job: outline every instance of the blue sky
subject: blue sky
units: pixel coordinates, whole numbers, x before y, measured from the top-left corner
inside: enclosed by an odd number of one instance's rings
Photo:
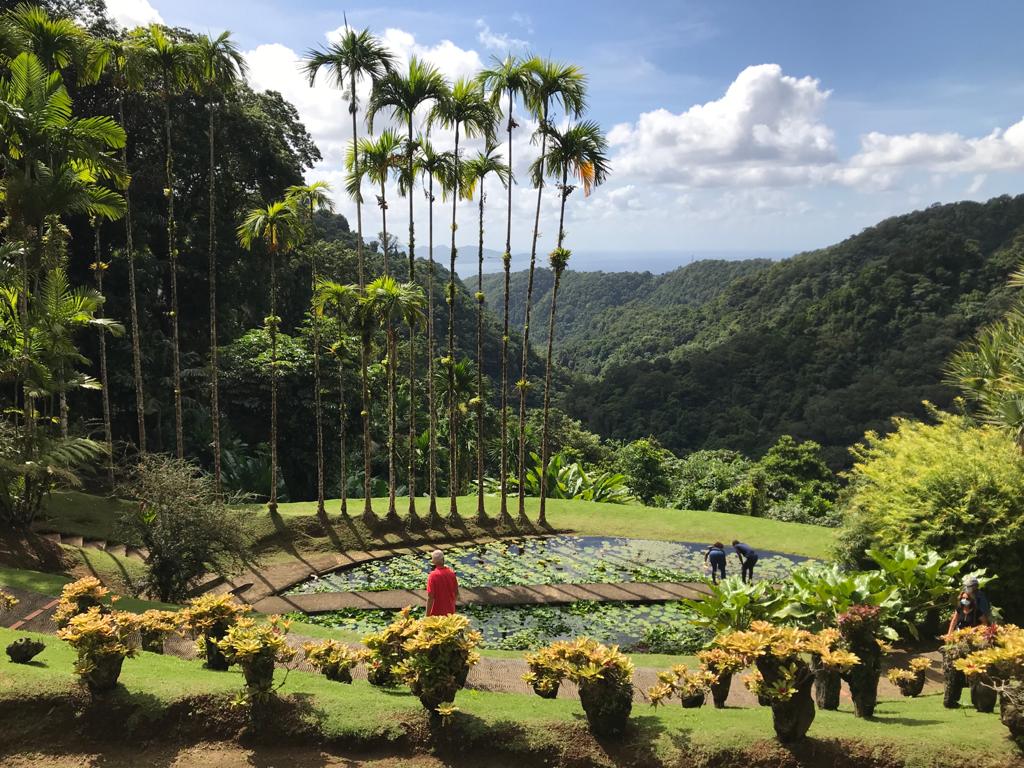
[[[600,252],[637,253],[629,268],[643,268],[643,253],[707,254],[716,250],[794,252],[835,242],[883,218],[939,202],[1017,193],[1024,185],[1024,80],[1020,75],[1019,33],[1024,24],[1024,4],[996,0],[980,4],[957,2],[626,2],[356,3],[345,9],[353,26],[372,28],[403,58],[414,54],[428,59],[449,75],[465,74],[494,54],[533,52],[580,64],[590,75],[590,115],[610,133],[613,171],[608,183],[588,199],[575,195],[569,201],[569,240],[577,269],[599,261]],[[215,0],[107,0],[112,14],[126,24],[157,20],[215,33],[230,28],[249,58],[254,86],[279,89],[296,105],[326,157],[310,176],[340,183],[340,156],[350,131],[339,94],[325,86],[310,90],[296,71],[297,57],[342,25],[342,6],[333,0]],[[516,194],[514,252],[527,248],[533,195],[521,184]],[[500,250],[504,223],[497,205],[488,217],[488,246]],[[519,176],[531,152],[525,116],[515,151]],[[551,247],[554,200],[544,210],[542,248]],[[468,228],[474,221],[469,204],[459,216]],[[339,198],[339,210],[349,214],[350,202]],[[396,211],[394,230],[407,226]]]

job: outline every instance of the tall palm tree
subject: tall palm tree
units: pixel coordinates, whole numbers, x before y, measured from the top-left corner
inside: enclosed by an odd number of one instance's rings
[[[139,54],[140,47],[134,39],[112,39],[99,40],[92,48],[92,59],[93,77],[98,78],[105,68],[111,72],[113,85],[118,101],[118,112],[120,124],[125,127],[125,104],[128,94],[142,89],[145,83],[143,63]],[[133,379],[139,453],[144,456],[147,449],[145,422],[145,397],[142,372],[141,332],[139,323],[131,199],[131,185],[130,180],[124,186],[123,194],[125,202],[124,220],[125,226],[125,255],[127,259]],[[126,141],[120,148],[121,161],[125,171],[129,171],[128,150]]]
[[[176,452],[179,459],[184,457],[184,443],[178,300],[177,262],[178,256],[176,225],[174,209],[175,185],[171,111],[173,99],[195,82],[198,62],[196,45],[175,39],[172,33],[155,24],[141,31],[138,37],[141,58],[156,83],[162,101],[165,135],[165,195],[167,202],[167,239],[171,292],[172,353],[174,392]]]
[[[321,324],[319,316],[314,312],[312,319],[314,376],[314,413],[317,459],[317,513],[321,516],[325,516],[325,475],[321,391],[320,348],[321,344],[320,337]],[[334,211],[334,204],[329,195],[330,185],[322,180],[303,186],[291,186],[286,191],[286,199],[294,205],[299,214],[303,229],[303,240],[307,243],[311,243],[314,214],[319,210]],[[315,248],[310,249],[312,290],[315,294],[319,280],[319,274]]]
[[[531,174],[536,185],[542,183],[541,175],[547,173],[559,179],[560,207],[557,243],[549,258],[554,275],[547,344],[541,449],[542,463],[539,514],[539,524],[546,524],[547,474],[549,458],[548,432],[551,388],[553,348],[557,298],[561,280],[570,252],[563,247],[565,235],[564,220],[566,200],[575,187],[568,183],[570,176],[581,184],[586,197],[590,195],[592,188],[605,182],[610,168],[607,153],[607,142],[597,122],[587,121],[572,126],[563,132],[546,123],[540,128],[551,148],[531,165]]]
[[[427,346],[428,368],[427,382],[428,392],[428,480],[429,506],[428,527],[439,528],[443,525],[437,509],[437,412],[435,400],[435,345],[434,322],[434,288],[435,266],[433,254],[434,240],[433,236],[434,186],[436,180],[444,193],[455,187],[454,178],[454,156],[449,152],[436,152],[426,136],[418,139],[418,171],[427,178],[427,195],[429,207],[428,226],[428,246],[429,268],[427,283]]]
[[[455,374],[454,320],[455,316],[455,264],[457,255],[456,242],[458,201],[463,187],[462,172],[459,154],[460,131],[467,139],[482,136],[489,141],[493,139],[496,112],[486,99],[482,87],[475,80],[459,79],[443,98],[437,99],[431,112],[431,122],[436,122],[454,131],[454,164],[453,177],[455,184],[452,197],[451,245],[450,254],[450,272],[446,298],[449,309],[448,338],[449,378],[449,418],[454,424],[456,404],[454,396],[455,387],[451,379]],[[456,437],[455,430],[450,430],[449,486],[450,504],[449,517],[454,523],[458,520],[457,497],[459,486]]]
[[[527,106],[542,127],[548,123],[550,110],[553,104],[560,104],[567,116],[578,117],[586,107],[585,89],[587,80],[582,70],[573,65],[565,65],[535,57],[526,63],[535,81],[526,95]],[[526,399],[530,384],[528,372],[530,322],[540,216],[543,188],[547,134],[541,131],[540,172],[535,177],[537,198],[532,238],[523,333],[521,379],[516,383],[519,393],[518,508],[518,517],[521,523],[527,523],[525,509],[526,438]]]
[[[106,333],[104,328],[99,327],[99,356],[100,382],[102,394],[102,407],[104,431],[104,441],[107,451],[107,463],[108,481],[112,492],[115,484],[113,457],[112,428],[109,392],[109,381],[106,350]],[[109,268],[109,263],[102,260],[101,239],[101,225],[98,219],[92,217],[91,222],[94,232],[94,260],[91,266],[95,274],[97,287],[97,294],[103,296],[103,278],[105,271]]]
[[[387,341],[388,434],[389,474],[389,502],[386,520],[393,524],[399,521],[396,505],[396,434],[397,428],[396,405],[396,380],[397,354],[395,325],[404,322],[412,327],[422,319],[424,300],[423,291],[413,283],[400,284],[393,277],[385,275],[368,284],[360,300],[359,311],[365,324],[372,318],[384,329]]]
[[[484,308],[483,277],[484,242],[484,211],[485,203],[484,180],[489,175],[494,174],[505,187],[510,187],[511,170],[496,153],[496,145],[488,144],[483,152],[479,152],[465,164],[465,197],[470,200],[479,186],[478,269],[476,299],[476,361],[477,389],[475,401],[477,421],[477,522],[483,525],[487,520],[484,501],[484,392],[483,369],[483,318]]]
[[[36,56],[45,69],[53,73],[60,73],[74,65],[78,70],[80,82],[93,79],[87,62],[91,42],[85,30],[70,18],[52,16],[40,6],[23,2],[3,14],[0,20],[6,44],[14,53],[31,52]]]
[[[199,35],[196,44],[198,84],[208,104],[208,148],[209,152],[208,181],[208,233],[210,364],[211,369],[210,388],[211,427],[213,442],[214,483],[219,493],[221,486],[221,452],[217,323],[217,307],[216,216],[216,161],[215,144],[217,107],[221,100],[236,88],[239,81],[244,79],[247,73],[246,62],[228,30],[215,38],[205,35]]]
[[[315,288],[313,298],[314,313],[319,320],[329,308],[334,316],[338,332],[338,338],[328,347],[337,364],[339,407],[339,484],[341,513],[347,516],[347,462],[345,418],[346,404],[343,370],[349,359],[350,349],[350,338],[347,333],[352,323],[353,311],[358,305],[361,293],[358,287],[320,279]]]
[[[503,324],[501,359],[500,433],[501,437],[500,471],[500,507],[499,520],[504,524],[511,524],[512,518],[508,511],[507,496],[508,448],[508,373],[509,311],[511,260],[512,204],[513,184],[507,184],[506,238],[503,256],[504,283]],[[514,118],[514,104],[516,98],[529,98],[535,82],[531,68],[525,60],[509,55],[502,60],[494,59],[492,67],[480,72],[478,78],[490,95],[492,103],[499,108],[502,97],[507,97],[506,126],[508,137],[507,161],[510,169],[512,165],[513,131],[518,125]]]
[[[416,112],[429,102],[437,100],[446,94],[447,86],[440,71],[412,56],[406,73],[394,71],[387,74],[375,84],[367,109],[367,119],[372,132],[374,116],[387,109],[394,120],[404,122],[407,129],[405,145],[406,163],[401,186],[408,199],[409,232],[408,236],[409,282],[415,282],[415,236],[413,190],[415,175],[416,138],[414,134],[414,119]],[[412,525],[416,520],[415,503],[416,379],[416,350],[413,335],[409,337],[409,405],[408,460],[409,520]]]
[[[346,158],[346,177],[347,191],[353,198],[360,199],[362,177],[365,176],[370,182],[378,185],[377,204],[381,211],[382,225],[381,249],[383,254],[384,274],[390,276],[389,253],[389,240],[387,226],[387,207],[386,186],[393,171],[401,167],[403,154],[402,140],[397,132],[387,128],[376,137],[362,138]]]
[[[277,267],[276,262],[278,254],[286,254],[295,246],[301,235],[301,223],[293,205],[285,201],[277,201],[265,207],[252,209],[237,229],[238,240],[243,247],[250,251],[261,242],[270,256],[270,314],[267,319],[271,344],[271,479],[268,509],[274,515],[277,509],[278,448],[277,367],[277,330],[279,319],[276,314],[277,302]]]

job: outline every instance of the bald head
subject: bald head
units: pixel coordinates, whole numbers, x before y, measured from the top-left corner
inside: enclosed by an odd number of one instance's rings
[[[444,553],[440,550],[434,550],[431,554],[431,561],[434,566],[437,567],[443,566],[445,562],[445,558]]]

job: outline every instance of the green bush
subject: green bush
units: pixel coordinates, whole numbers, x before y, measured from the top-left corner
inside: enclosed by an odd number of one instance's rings
[[[703,450],[692,453],[677,462],[674,468],[673,507],[681,509],[704,510],[711,509],[716,496],[742,483],[753,463],[738,452],[727,450]]]
[[[1024,616],[1024,594],[1014,587],[1024,580],[1024,560],[1019,556],[1024,542],[1024,458],[1008,432],[989,426],[977,426],[964,416],[935,412],[935,424],[896,419],[896,431],[886,436],[868,433],[864,443],[853,448],[856,462],[850,473],[850,485],[844,506],[846,521],[837,550],[838,559],[851,566],[871,566],[865,551],[904,543],[919,550],[931,548],[946,556],[962,561],[969,570],[986,569],[998,579],[989,592],[1010,618]]]
[[[667,463],[672,459],[672,455],[660,446],[653,437],[635,440],[619,450],[615,463],[616,470],[624,475],[628,486],[632,493],[645,504],[649,505],[657,498],[667,496],[671,490],[671,486]]]

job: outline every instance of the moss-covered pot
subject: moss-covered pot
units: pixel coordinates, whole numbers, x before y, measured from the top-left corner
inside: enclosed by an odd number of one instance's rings
[[[783,743],[794,743],[804,738],[815,717],[815,706],[812,696],[813,675],[808,673],[803,679],[796,684],[796,691],[788,701],[772,703],[773,725],[778,740]]]
[[[379,687],[384,687],[388,688],[395,687],[396,683],[394,676],[389,668],[382,665],[371,665],[367,667],[367,679],[370,684]]]
[[[719,674],[716,682],[711,685],[711,691],[713,703],[715,708],[720,709],[724,708],[730,691],[732,678],[732,674]]]
[[[704,692],[700,692],[689,696],[681,698],[681,704],[683,708],[700,708],[705,702],[706,696]]]
[[[897,680],[896,685],[900,692],[905,697],[917,697],[922,693],[925,683],[925,675],[923,672],[914,675],[916,676],[910,680]]]
[[[11,642],[6,648],[6,652],[12,663],[24,664],[28,663],[45,648],[44,642],[25,637]]]
[[[983,678],[975,678],[969,682],[971,702],[977,712],[984,713],[993,713],[998,699],[998,692],[985,683],[989,682]]]
[[[851,644],[851,650],[860,658],[860,662],[843,674],[843,678],[847,681],[854,706],[855,715],[862,718],[872,718],[877,702],[877,690],[881,672],[881,650],[877,644],[872,638],[870,642]]]
[[[1007,691],[1003,691],[999,696],[1000,712],[1000,720],[1009,731],[1011,739],[1022,752],[1024,752],[1024,705],[1024,688],[1016,686]]]
[[[590,729],[596,735],[605,737],[618,735],[625,730],[632,709],[633,687],[631,683],[620,685],[601,680],[581,682],[579,686],[580,700],[586,715]]]
[[[332,665],[323,667],[322,672],[327,679],[332,681],[347,684],[351,684],[353,680],[351,669],[343,667],[339,665]]]
[[[108,655],[97,657],[89,671],[81,676],[92,695],[101,695],[112,690],[116,687],[125,657],[121,655]]]
[[[157,631],[140,631],[140,645],[142,650],[148,652],[162,654],[164,649],[164,641],[165,633]]]
[[[943,697],[943,705],[947,708],[958,708],[963,690],[967,685],[965,676],[962,671],[955,669],[954,663],[960,656],[948,649],[944,648],[942,666],[944,686]]]
[[[556,684],[552,687],[540,687],[533,683],[532,688],[535,694],[540,697],[546,699],[556,699],[561,684]]]
[[[243,673],[247,686],[251,690],[261,692],[269,691],[273,688],[274,659],[273,655],[264,655],[241,664]]]
[[[207,669],[217,671],[225,671],[229,669],[230,665],[226,657],[218,645],[218,641],[224,638],[227,632],[227,628],[217,628],[213,631],[203,636],[203,642],[205,650],[205,661],[204,665]]]
[[[839,671],[820,666],[820,659],[816,656],[812,656],[810,665],[814,675],[814,683],[813,687],[814,699],[818,709],[833,711],[839,708],[842,680]]]

